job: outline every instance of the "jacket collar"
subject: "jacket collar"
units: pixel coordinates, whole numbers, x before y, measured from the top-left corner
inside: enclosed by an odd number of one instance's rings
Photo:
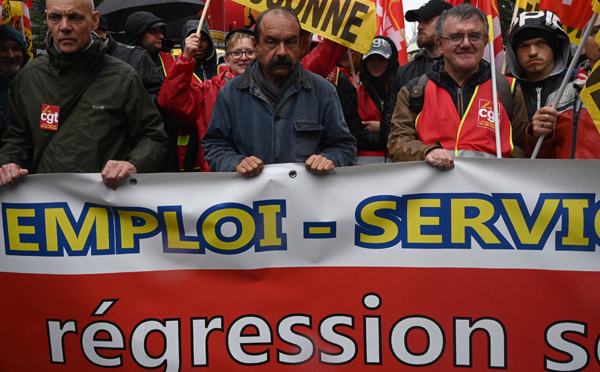
[[[53,64],[59,69],[74,68],[82,68],[89,69],[90,66],[101,60],[106,52],[108,45],[108,40],[100,37],[94,32],[92,32],[91,41],[90,45],[82,51],[70,54],[60,53],[56,50],[52,37],[49,31],[48,32],[45,39],[47,52],[51,62]]]
[[[444,62],[443,57],[441,60],[437,60],[432,66],[428,73],[429,78],[435,82],[436,84],[440,84],[443,80],[448,81],[455,81],[449,76],[444,67]],[[468,79],[464,84],[480,84],[490,79],[491,79],[491,68],[489,63],[482,59],[479,64],[479,68],[477,72],[470,77]]]

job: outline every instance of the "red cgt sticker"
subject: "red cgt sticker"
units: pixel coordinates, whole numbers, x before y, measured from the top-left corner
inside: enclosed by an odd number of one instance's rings
[[[40,127],[41,129],[57,131],[58,130],[59,112],[60,108],[59,106],[55,106],[43,104],[42,107],[41,114]]]

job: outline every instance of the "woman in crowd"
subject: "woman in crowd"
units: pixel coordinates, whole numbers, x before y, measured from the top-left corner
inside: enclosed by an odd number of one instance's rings
[[[357,88],[358,92],[358,110],[362,123],[361,128],[353,128],[352,132],[357,139],[358,145],[357,164],[380,163],[385,162],[386,156],[387,135],[390,129],[379,127],[387,104],[398,66],[398,52],[392,40],[383,36],[376,36],[368,53],[364,56],[359,69],[360,84]]]
[[[193,56],[198,51],[201,41],[200,36],[195,33],[191,34],[185,41],[184,52],[180,54],[176,62],[165,79],[159,95],[158,104],[177,120],[189,126],[197,126],[199,143],[201,143],[211,118],[217,95],[221,87],[234,77],[242,74],[251,61],[256,58],[255,41],[252,30],[239,29],[228,32],[225,41],[225,59],[226,67],[211,79],[198,83],[191,83],[196,62]],[[196,161],[196,166],[201,171],[210,171],[201,149],[199,149]],[[180,152],[178,161],[182,164],[186,153]]]

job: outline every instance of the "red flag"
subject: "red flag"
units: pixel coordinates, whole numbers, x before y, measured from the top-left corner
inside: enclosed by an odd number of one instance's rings
[[[407,56],[405,34],[404,16],[402,0],[376,0],[377,28],[377,35],[386,36],[390,38],[395,44],[398,50],[398,60],[400,65],[405,65],[408,61]]]
[[[563,25],[569,25],[566,27],[573,27],[582,30],[584,29],[586,24],[592,16],[593,11],[589,1],[581,0],[580,1],[574,0],[569,1],[561,0],[540,0],[540,10],[550,10],[558,15]]]
[[[557,14],[566,32],[573,43],[579,44],[586,24],[591,18],[593,11],[589,0],[540,0],[539,5],[539,10],[549,10]]]

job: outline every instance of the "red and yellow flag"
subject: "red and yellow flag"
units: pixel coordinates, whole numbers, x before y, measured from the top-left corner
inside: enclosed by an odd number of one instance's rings
[[[585,85],[580,94],[581,99],[593,119],[597,129],[600,133],[600,61],[594,65]],[[593,12],[600,13],[600,0],[593,0],[592,5]],[[596,40],[599,46],[600,44],[600,32],[596,36]]]
[[[516,7],[524,11],[550,10],[558,15],[565,31],[569,37],[571,42],[578,45],[580,43],[585,25],[592,15],[592,8],[589,1],[583,0],[516,0]]]
[[[398,61],[401,66],[408,62],[407,55],[407,50],[405,34],[404,14],[402,0],[377,0],[377,35],[386,36],[393,40],[398,50]]]

